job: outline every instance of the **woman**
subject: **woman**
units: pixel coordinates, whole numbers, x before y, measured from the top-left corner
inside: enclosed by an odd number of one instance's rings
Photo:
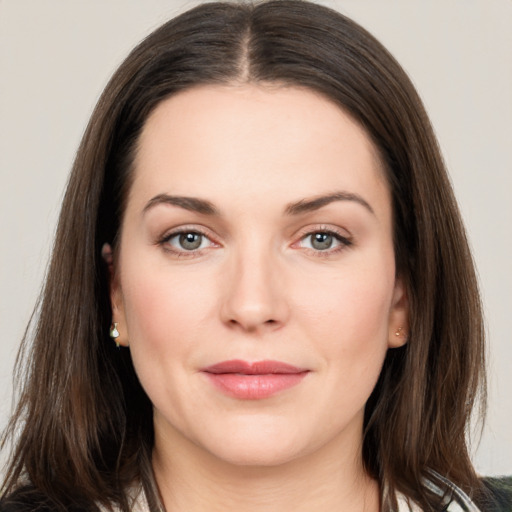
[[[419,98],[401,68],[377,41],[354,23],[331,10],[305,2],[279,1],[253,5],[206,4],[168,22],[142,42],[119,68],[100,99],[81,144],[67,190],[30,355],[27,380],[9,431],[21,427],[6,479],[3,510],[355,510],[489,510],[510,498],[494,483],[479,480],[470,462],[465,434],[478,391],[484,396],[483,328],[476,280],[462,224],[436,143]]]

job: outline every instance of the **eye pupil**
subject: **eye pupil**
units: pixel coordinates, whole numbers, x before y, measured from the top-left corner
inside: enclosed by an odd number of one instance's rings
[[[332,246],[333,240],[333,236],[327,233],[316,233],[312,235],[312,239],[311,244],[313,248],[320,250],[324,250],[328,249]]]
[[[202,235],[197,233],[184,233],[179,236],[179,243],[182,248],[188,250],[192,250],[196,249],[200,247],[202,242]]]

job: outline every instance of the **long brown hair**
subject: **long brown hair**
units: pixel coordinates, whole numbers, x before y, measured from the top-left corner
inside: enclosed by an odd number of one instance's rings
[[[152,405],[137,380],[128,349],[117,350],[108,335],[111,318],[107,270],[100,254],[105,241],[115,245],[132,174],[132,164],[139,134],[150,112],[164,99],[181,90],[200,84],[251,83],[277,83],[311,88],[338,104],[364,127],[380,152],[392,193],[397,271],[405,282],[410,306],[410,341],[402,348],[389,350],[377,385],[366,406],[363,457],[368,473],[381,482],[384,508],[396,508],[395,492],[402,492],[427,510],[436,510],[440,502],[425,483],[438,472],[474,496],[480,485],[468,455],[467,438],[469,421],[476,399],[485,400],[484,363],[484,337],[481,308],[473,264],[461,219],[432,128],[421,102],[408,77],[391,55],[364,29],[335,11],[301,0],[279,0],[253,4],[208,3],[191,10],[160,27],[135,48],[113,76],[94,111],[77,154],[65,196],[47,278],[34,321],[33,334],[25,338],[17,369],[22,391],[5,438],[16,439],[3,490],[29,496],[65,511],[74,505],[118,504],[124,512],[129,510],[127,487],[141,480],[153,511],[157,508],[158,496],[150,466],[153,441]]]

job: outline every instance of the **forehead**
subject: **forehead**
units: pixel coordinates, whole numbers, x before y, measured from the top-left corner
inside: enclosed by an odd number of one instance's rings
[[[240,86],[201,86],[176,94],[158,105],[146,122],[139,141],[135,162],[135,173],[131,196],[150,197],[159,193],[204,196],[213,199],[249,200],[252,195],[264,193],[269,201],[271,198],[292,200],[296,197],[328,192],[340,188],[359,193],[387,195],[387,185],[377,150],[361,126],[334,103],[311,90],[297,87],[244,85]]]

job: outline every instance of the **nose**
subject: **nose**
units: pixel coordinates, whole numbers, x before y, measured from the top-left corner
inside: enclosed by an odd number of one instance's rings
[[[289,315],[289,306],[286,296],[286,289],[284,285],[283,274],[278,267],[278,255],[271,255],[271,250],[248,251],[236,255],[230,263],[230,268],[227,272],[223,281],[224,298],[221,308],[222,321],[230,327],[239,329],[246,332],[259,332],[276,330],[285,324]]]

